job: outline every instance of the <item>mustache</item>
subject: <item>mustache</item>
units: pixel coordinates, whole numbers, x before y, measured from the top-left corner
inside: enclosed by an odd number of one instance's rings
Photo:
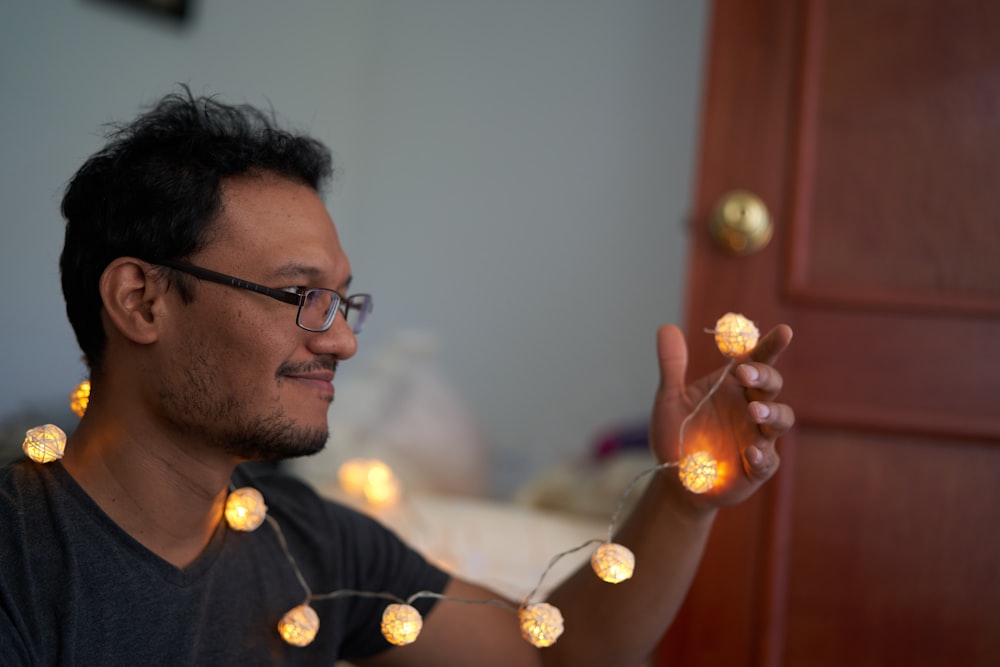
[[[321,370],[335,373],[338,366],[338,360],[330,358],[319,358],[313,361],[304,363],[293,363],[287,362],[280,365],[276,372],[276,376],[310,373]]]

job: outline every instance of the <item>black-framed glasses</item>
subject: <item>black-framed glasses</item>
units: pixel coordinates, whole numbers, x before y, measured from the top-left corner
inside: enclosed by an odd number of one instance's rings
[[[360,333],[373,306],[372,296],[368,294],[356,294],[345,297],[334,290],[322,288],[303,288],[295,292],[271,288],[188,263],[174,260],[161,260],[153,263],[174,269],[199,279],[255,292],[298,307],[296,322],[299,327],[310,332],[325,332],[331,327],[338,310],[343,313],[346,321],[355,334]]]

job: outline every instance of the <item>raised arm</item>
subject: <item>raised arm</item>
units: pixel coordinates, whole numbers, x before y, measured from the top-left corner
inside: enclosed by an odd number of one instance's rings
[[[791,407],[775,401],[783,382],[773,365],[792,338],[791,328],[781,325],[766,334],[747,359],[737,360],[728,376],[685,428],[683,452],[677,439],[683,422],[718,379],[721,370],[687,386],[687,349],[681,332],[672,325],[658,330],[657,346],[661,380],[654,402],[651,427],[651,446],[658,462],[672,462],[698,448],[707,448],[718,462],[719,482],[704,494],[693,494],[681,485],[675,467],[656,471],[636,507],[613,539],[631,550],[636,558],[634,577],[620,584],[609,584],[599,580],[589,568],[582,568],[551,594],[549,601],[561,610],[565,620],[565,633],[555,645],[542,651],[545,665],[635,665],[647,658],[676,615],[696,571],[718,506],[739,503],[754,493],[779,467],[774,441],[791,427],[795,419]]]
[[[774,442],[795,422],[791,407],[776,401],[783,380],[773,365],[792,338],[791,328],[780,325],[767,334],[749,356],[687,386],[687,348],[680,330],[671,325],[660,328],[657,339],[660,380],[652,411],[651,448],[660,464],[671,464],[696,450],[708,450],[718,463],[719,479],[713,488],[702,494],[691,493],[679,481],[676,465],[655,470],[639,502],[613,539],[632,551],[636,559],[634,577],[616,585],[601,581],[587,564],[558,586],[547,601],[559,609],[564,619],[564,633],[548,648],[536,649],[521,637],[517,616],[508,608],[487,604],[475,607],[447,602],[439,603],[426,619],[419,640],[410,646],[389,651],[364,664],[371,667],[433,665],[437,667],[476,665],[501,667],[638,665],[648,657],[676,615],[696,571],[717,509],[746,499],[778,470],[779,461]],[[492,600],[497,596],[483,587],[455,578],[445,592],[446,596],[468,600]],[[684,448],[679,441],[681,426],[698,405],[698,410],[684,427]],[[727,377],[715,387],[724,371]]]

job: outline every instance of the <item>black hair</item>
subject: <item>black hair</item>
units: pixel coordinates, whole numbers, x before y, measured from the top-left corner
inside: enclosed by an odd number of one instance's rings
[[[130,124],[112,127],[106,146],[87,160],[71,179],[61,204],[66,224],[64,245],[60,261],[62,287],[69,320],[92,373],[99,372],[107,336],[101,322],[100,276],[112,260],[128,255],[151,262],[185,257],[204,247],[221,208],[221,189],[225,178],[268,172],[319,190],[332,175],[330,150],[314,138],[279,129],[273,115],[248,105],[227,105],[211,97],[194,97],[186,86],[182,93],[168,94]]]

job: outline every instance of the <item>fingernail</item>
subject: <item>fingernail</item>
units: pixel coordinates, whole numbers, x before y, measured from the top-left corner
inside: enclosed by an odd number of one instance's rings
[[[745,381],[750,384],[755,384],[759,378],[759,372],[753,365],[745,364],[740,367],[740,370],[743,375]]]
[[[770,414],[770,408],[764,403],[756,402],[752,404],[752,408],[757,419],[762,421],[768,418]]]

